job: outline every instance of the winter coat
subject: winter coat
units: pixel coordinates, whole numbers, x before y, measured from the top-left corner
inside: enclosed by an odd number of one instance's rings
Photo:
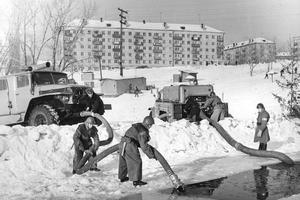
[[[224,106],[221,100],[218,96],[214,95],[216,96],[213,96],[207,99],[204,106],[203,105],[203,109],[208,108],[206,107],[213,106],[211,107],[215,110],[216,109],[223,109]]]
[[[81,104],[84,104],[87,110],[88,111],[89,111],[103,115],[105,111],[104,108],[104,104],[100,97],[96,94],[94,92],[91,99],[89,96],[85,95],[80,101]]]
[[[257,120],[257,124],[255,132],[254,142],[267,143],[270,139],[269,133],[267,125],[268,122],[270,117],[268,112],[264,110],[258,114]],[[257,133],[258,135],[259,130],[263,131],[261,137],[258,137]]]
[[[133,143],[137,148],[140,147],[145,154],[151,159],[152,158],[154,158],[154,153],[151,147],[148,143],[150,140],[149,130],[147,128],[146,129],[142,123],[135,123],[137,124],[133,124],[132,127],[127,130],[124,137],[123,137],[121,141],[126,141],[127,143],[128,139],[129,139],[131,143]]]
[[[83,122],[83,124],[80,124],[76,130],[76,131],[73,136],[73,140],[74,142],[75,148],[77,148],[81,151],[89,150],[93,152],[96,152],[100,144],[99,137],[97,133],[99,131],[93,126],[91,129],[87,130],[86,126]],[[91,139],[91,137],[94,141],[94,145],[93,142]]]

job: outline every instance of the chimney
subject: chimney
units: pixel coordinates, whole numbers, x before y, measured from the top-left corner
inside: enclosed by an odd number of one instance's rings
[[[101,22],[103,22],[103,18],[101,16],[100,21]]]
[[[166,29],[167,26],[167,23],[165,22],[164,21],[163,25]]]
[[[201,28],[204,29],[205,27],[203,23],[201,23]]]
[[[146,22],[144,19],[143,21],[142,21],[144,25]]]

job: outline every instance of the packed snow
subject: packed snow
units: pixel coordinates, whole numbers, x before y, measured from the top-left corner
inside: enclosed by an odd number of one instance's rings
[[[148,159],[142,152],[144,180],[148,182],[147,186],[135,189],[130,182],[121,184],[117,178],[118,154],[112,154],[97,164],[102,172],[88,172],[82,175],[71,175],[74,150],[72,137],[78,125],[60,126],[55,125],[34,127],[23,127],[19,125],[11,127],[1,125],[0,130],[0,199],[116,199],[127,194],[136,192],[160,189],[164,187],[172,187],[170,181],[158,162]],[[160,88],[172,83],[172,74],[177,73],[179,69],[186,69],[198,71],[199,84],[213,83],[216,92],[224,101],[229,103],[229,109],[234,118],[227,118],[219,123],[230,133],[234,139],[249,147],[257,148],[258,144],[253,142],[256,113],[256,103],[263,102],[271,115],[269,126],[271,140],[268,145],[269,149],[285,153],[295,160],[300,160],[300,120],[288,120],[282,116],[281,108],[273,97],[272,92],[283,93],[271,79],[263,79],[266,72],[266,64],[256,67],[253,78],[249,76],[249,70],[247,66],[214,66],[197,68],[185,67],[142,69],[125,70],[125,74],[129,76],[146,76],[148,84],[155,85]],[[212,179],[250,169],[257,168],[261,165],[278,162],[274,159],[257,158],[245,155],[231,147],[206,120],[201,121],[200,126],[182,119],[171,124],[155,118],[155,125],[150,129],[151,144],[161,152],[184,183],[192,183]],[[141,121],[149,112],[148,108],[154,105],[155,97],[155,92],[145,91],[138,98],[131,94],[125,94],[115,98],[103,98],[104,102],[112,104],[112,110],[105,113],[104,117],[110,122],[115,134],[114,141],[109,146],[119,142],[121,137],[132,123]],[[104,126],[98,127],[100,139],[106,139],[107,133]],[[118,71],[104,71],[104,76],[116,75]],[[273,71],[280,70],[280,64],[274,64]],[[98,148],[98,152],[104,151],[108,146]],[[274,80],[281,78],[275,75]]]

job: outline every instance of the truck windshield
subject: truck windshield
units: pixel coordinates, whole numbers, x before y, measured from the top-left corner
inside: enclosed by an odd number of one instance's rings
[[[68,83],[67,79],[67,75],[63,73],[55,72],[34,72],[32,77],[35,84],[39,85],[43,85],[58,84],[64,85]]]

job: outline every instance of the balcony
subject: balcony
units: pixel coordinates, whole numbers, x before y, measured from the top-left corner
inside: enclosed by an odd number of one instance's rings
[[[118,45],[120,45],[121,41],[119,40],[113,40],[113,44]]]
[[[120,52],[121,50],[121,48],[119,47],[114,47],[112,50],[115,52]]]
[[[195,47],[200,47],[200,43],[192,43],[192,45],[190,46]]]
[[[153,43],[154,46],[162,46],[162,44],[157,42]]]
[[[162,53],[162,49],[153,49],[153,52],[156,53]]]
[[[138,54],[136,54],[135,57],[136,60],[142,60],[142,56]]]
[[[175,40],[182,40],[183,38],[183,37],[178,35],[174,35],[173,38]]]
[[[182,43],[176,43],[178,42],[174,43],[174,46],[177,47],[181,47],[182,45]]]
[[[95,38],[92,42],[93,45],[102,45],[102,40],[96,39]]]
[[[120,55],[118,54],[114,54],[113,57],[114,59],[119,60],[121,59]]]
[[[134,51],[138,53],[143,53],[143,49],[139,48],[135,48]]]
[[[200,51],[194,50],[192,50],[192,54],[200,54]]]
[[[113,38],[121,38],[121,37],[120,33],[118,33],[114,32],[112,35]]]
[[[154,60],[161,60],[163,59],[159,56],[154,57]]]
[[[135,40],[134,45],[138,46],[142,46],[143,44],[144,43],[140,41],[136,41]]]
[[[155,35],[154,34],[153,39],[162,40],[162,37],[157,35]]]
[[[183,59],[181,58],[174,58],[175,61],[181,61]]]
[[[92,37],[97,38],[99,38],[103,36],[99,33],[94,33],[93,32]]]
[[[139,34],[135,34],[134,37],[136,39],[143,39],[143,36]]]
[[[196,36],[193,36],[192,39],[194,41],[200,41],[200,37]]]
[[[64,36],[69,37],[73,37],[73,34],[69,31],[65,31],[64,34]]]
[[[224,42],[224,41],[223,37],[217,37],[217,42]]]

